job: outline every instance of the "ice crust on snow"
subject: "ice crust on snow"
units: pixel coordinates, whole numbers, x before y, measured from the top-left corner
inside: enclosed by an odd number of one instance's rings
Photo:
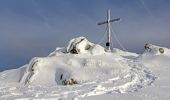
[[[168,48],[164,48],[165,52],[164,54],[159,54],[159,46],[151,45],[151,52],[146,51],[142,54],[138,54],[125,51],[114,48],[112,52],[106,52],[105,48],[98,44],[91,43],[84,37],[79,37],[73,39],[69,41],[68,45],[66,47],[58,48],[53,52],[46,57],[36,57],[31,60],[30,63],[18,69],[6,71],[0,73],[0,86],[6,87],[17,87],[23,86],[24,88],[28,86],[28,90],[32,88],[47,87],[55,87],[55,89],[63,88],[66,92],[68,90],[67,87],[63,87],[63,81],[68,80],[72,78],[76,80],[79,84],[74,86],[73,91],[79,91],[79,95],[73,92],[69,92],[75,95],[74,99],[79,99],[90,96],[100,95],[113,92],[123,93],[134,92],[144,87],[146,87],[154,83],[157,77],[150,69],[161,62],[168,67],[167,59],[170,60],[170,51]],[[23,91],[22,88],[17,88],[13,89]],[[62,94],[59,94],[55,97],[60,98]],[[19,93],[17,93],[12,95],[23,95]],[[152,59],[156,59],[160,62],[158,62]],[[35,97],[39,97],[38,93]],[[149,63],[152,61],[153,65]],[[39,94],[44,94],[43,92]],[[57,93],[60,91],[59,89]]]

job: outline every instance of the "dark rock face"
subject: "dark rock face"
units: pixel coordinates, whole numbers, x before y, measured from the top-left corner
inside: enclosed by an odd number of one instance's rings
[[[163,48],[159,48],[159,51],[162,55],[164,53],[164,49]]]
[[[74,46],[72,50],[70,50],[70,53],[75,54],[77,54],[81,51]]]
[[[146,43],[144,47],[145,49],[146,50],[150,52],[151,51],[150,44]]]
[[[72,79],[66,80],[63,81],[63,85],[71,85],[78,84],[78,83],[75,79],[71,78]]]

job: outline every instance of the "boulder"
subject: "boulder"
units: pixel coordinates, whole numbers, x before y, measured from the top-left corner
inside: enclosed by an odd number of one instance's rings
[[[146,43],[148,44],[145,44],[144,49],[145,47],[146,52],[148,52],[154,54],[164,54],[165,50],[164,48],[150,44]]]
[[[63,81],[63,85],[71,85],[78,84],[78,83],[75,79],[71,78],[72,79],[66,80]]]
[[[164,49],[163,48],[159,48],[159,51],[162,55],[164,53]]]
[[[66,49],[67,52],[70,53],[74,54],[85,53],[92,47],[93,43],[89,42],[85,37],[77,37],[79,38],[72,39],[69,43]]]

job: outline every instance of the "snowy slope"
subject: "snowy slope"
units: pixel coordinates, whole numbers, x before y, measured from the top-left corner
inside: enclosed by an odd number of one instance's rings
[[[170,74],[170,67],[169,63],[170,59],[170,49],[153,45],[149,45],[151,50],[147,51],[147,50],[142,54],[138,54],[124,51],[114,48],[112,52],[106,52],[105,48],[97,44],[89,42],[86,38],[82,37],[78,37],[70,41],[66,47],[62,48],[58,48],[47,57],[36,57],[32,59],[29,63],[20,68],[6,71],[0,73],[0,99],[4,100],[23,99],[49,99],[53,100],[60,99],[76,99],[74,100],[81,99],[105,99],[128,100],[126,99],[135,100],[166,100],[170,99],[170,84],[169,86],[170,80],[168,77]],[[64,85],[62,82],[73,79],[79,84],[69,85]],[[159,51],[159,48],[163,48],[165,52],[162,55]]]

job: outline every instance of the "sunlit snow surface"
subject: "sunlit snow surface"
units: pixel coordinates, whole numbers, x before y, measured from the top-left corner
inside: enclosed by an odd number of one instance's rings
[[[169,63],[170,59],[170,50],[165,47],[165,54],[160,54],[158,51],[158,46],[152,45],[152,52],[148,52],[146,51],[142,54],[137,54],[119,50],[114,48],[112,52],[106,52],[102,46],[94,44],[85,39],[81,44],[79,44],[80,53],[76,54],[66,53],[67,50],[71,48],[71,43],[75,43],[85,37],[82,37],[71,40],[66,48],[58,48],[52,53],[47,57],[40,58],[38,57],[32,59],[29,64],[23,66],[18,69],[11,70],[5,71],[0,73],[0,100],[11,100],[15,99],[20,100],[28,100],[32,99],[45,100],[43,99],[52,100],[71,99],[76,100],[89,99],[104,100],[102,99],[119,100],[170,100],[170,67]],[[74,85],[70,85],[64,86],[61,81],[73,78],[77,80],[79,84]],[[88,50],[84,50],[85,44],[90,44],[92,47]],[[63,76],[61,80],[61,75]]]

